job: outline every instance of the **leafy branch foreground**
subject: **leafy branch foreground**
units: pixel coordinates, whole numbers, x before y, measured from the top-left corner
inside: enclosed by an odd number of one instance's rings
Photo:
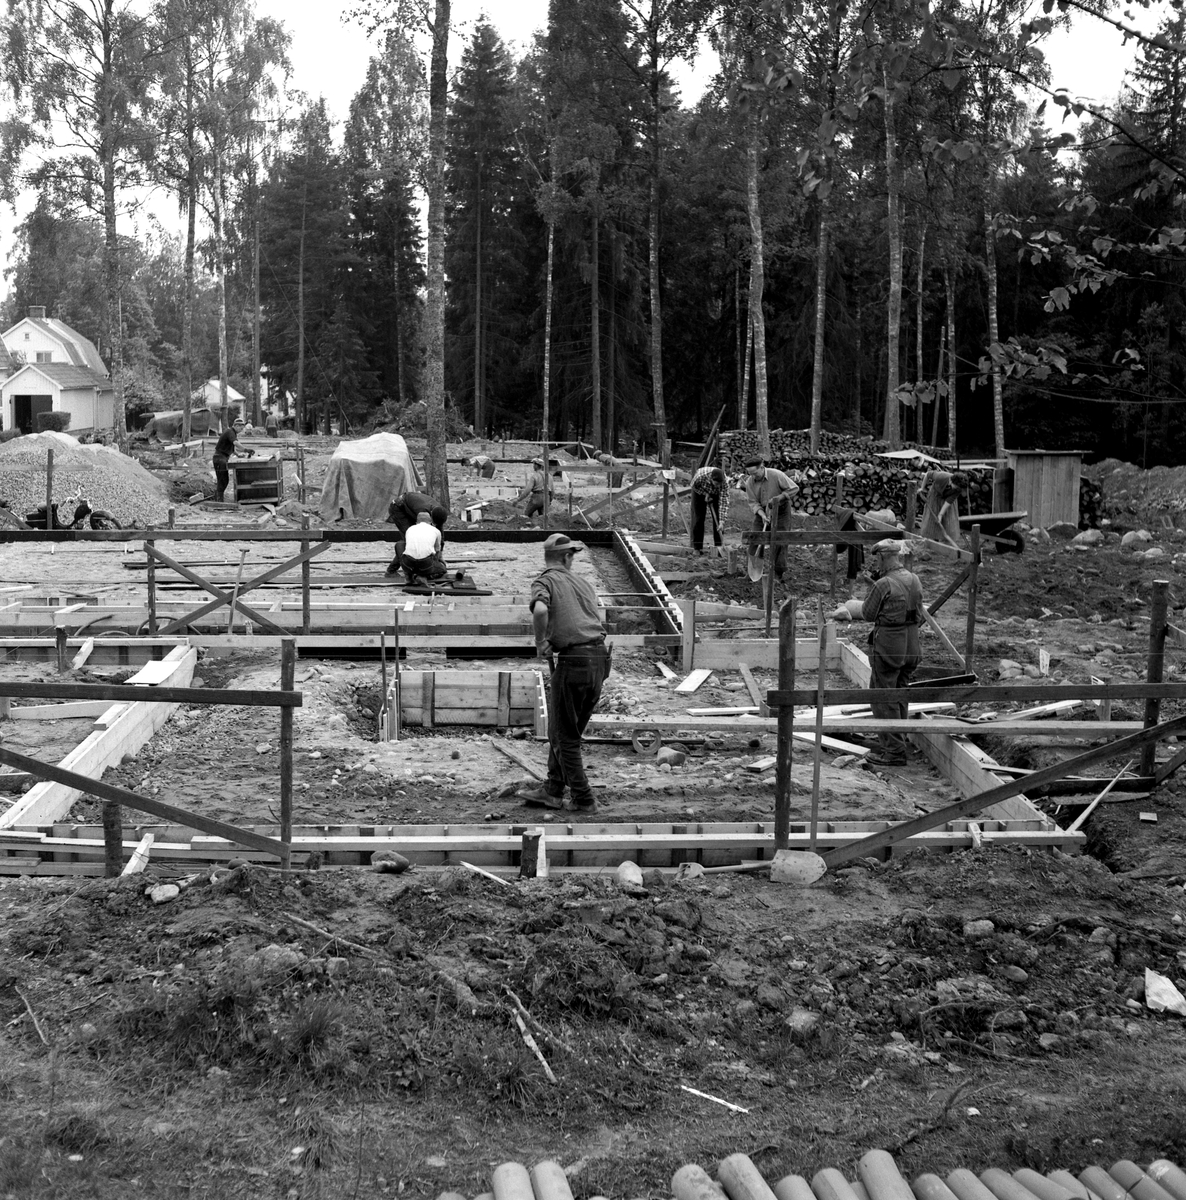
[[[156,908],[128,881],[96,881],[47,904],[62,884],[21,881],[0,888],[0,1021],[13,1071],[0,1081],[0,1196],[126,1195],[134,1179],[157,1195],[350,1195],[355,1186],[430,1195],[447,1187],[482,1191],[496,1162],[554,1157],[570,1169],[577,1195],[662,1194],[675,1167],[747,1149],[770,1179],[852,1161],[873,1144],[890,1147],[915,1170],[1060,1156],[1053,1165],[1186,1151],[1165,1115],[1180,1110],[1182,1039],[1129,1000],[1143,964],[1175,976],[1183,938],[1151,886],[1118,879],[1094,861],[1016,851],[898,859],[884,868],[854,867],[809,892],[752,881],[667,883],[653,873],[644,892],[624,895],[610,879],[577,877],[498,888],[455,868],[394,877],[327,870],[292,881],[246,866]],[[1067,1094],[1057,1111],[1016,1122],[1017,1090]],[[745,1107],[743,1118],[680,1091],[681,1082]],[[1139,1097],[1125,1119],[1103,1095]],[[1156,1037],[1157,1055],[1134,1053]],[[538,1045],[529,1050],[519,1019]]]

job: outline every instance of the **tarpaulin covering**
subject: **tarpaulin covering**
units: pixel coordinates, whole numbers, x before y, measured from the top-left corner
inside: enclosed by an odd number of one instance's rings
[[[386,518],[389,505],[393,498],[409,490],[422,490],[422,481],[403,437],[397,434],[378,433],[365,438],[341,442],[330,461],[322,489],[320,511],[322,519],[328,523],[344,518],[381,520]]]

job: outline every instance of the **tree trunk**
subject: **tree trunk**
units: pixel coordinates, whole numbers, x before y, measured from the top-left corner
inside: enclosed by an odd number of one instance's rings
[[[900,333],[903,265],[900,220],[900,181],[897,157],[893,90],[887,71],[883,75],[885,90],[884,114],[886,147],[887,211],[887,233],[889,248],[889,292],[887,308],[886,383],[883,436],[892,448],[898,448],[900,441],[899,400],[897,395],[900,377]]]
[[[591,240],[591,265],[590,270],[591,284],[590,307],[591,381],[592,406],[590,440],[593,446],[600,450],[602,446],[600,345],[600,306],[599,283],[600,267],[599,244],[599,219],[595,212],[592,217]]]
[[[957,367],[955,312],[955,284],[954,271],[948,264],[944,271],[947,312],[947,348],[948,385],[947,404],[948,426],[948,450],[955,452],[957,445],[957,399],[956,395]]]
[[[425,368],[425,398],[427,409],[427,438],[425,464],[428,491],[443,507],[450,508],[446,455],[446,424],[444,378],[445,248],[446,185],[445,174],[447,139],[446,119],[448,95],[447,54],[451,9],[450,0],[435,0],[435,16],[433,21],[429,97],[430,102],[428,182],[427,299],[425,314],[426,363]]]
[[[995,180],[990,169],[986,190],[986,200],[984,212],[985,230],[985,262],[988,296],[987,300],[988,336],[990,347],[999,343],[998,309],[998,280],[995,247],[995,219],[992,209]],[[1003,459],[1005,455],[1004,420],[1003,415],[1003,383],[1000,368],[994,365],[992,376],[993,411],[996,457]]]
[[[616,233],[611,224],[610,235],[610,263],[611,285],[609,295],[608,317],[607,358],[606,434],[607,442],[606,449],[611,455],[615,453],[616,443],[616,364],[617,317],[616,308],[617,280],[617,246]]]
[[[396,360],[396,375],[398,402],[402,404],[407,402],[405,371],[405,360],[403,340],[402,297],[402,281],[400,259],[400,225],[398,211],[393,213],[393,286],[395,301],[393,309],[395,327],[394,331]]]
[[[652,33],[649,72],[651,99],[651,140],[649,238],[650,357],[655,431],[660,453],[667,437],[667,425],[663,386],[661,288],[660,283],[660,180],[662,160],[661,151],[661,71],[656,35]],[[652,0],[652,15],[655,9],[655,0]]]
[[[822,393],[824,372],[826,315],[826,288],[830,227],[830,190],[820,198],[819,225],[817,244],[815,335],[814,344],[810,435],[810,454],[818,455],[822,418]]]
[[[744,412],[747,403],[744,398],[745,376],[745,358],[748,335],[748,327],[743,331],[741,312],[740,274],[739,265],[735,264],[734,277],[734,288],[736,345],[735,349],[737,414],[736,419],[738,429],[745,429]]]
[[[113,434],[121,445],[127,440],[127,424],[124,398],[121,293],[121,267],[116,218],[116,150],[115,109],[117,99],[115,83],[113,0],[104,0],[102,21],[102,91],[98,99],[101,114],[100,151],[102,176],[104,231],[104,278],[111,353],[111,377],[113,389]]]
[[[484,416],[482,388],[482,363],[483,359],[482,326],[483,307],[482,302],[482,205],[481,160],[479,155],[476,190],[475,277],[474,322],[474,424],[475,434],[480,432]]]
[[[553,296],[554,248],[554,221],[549,220],[548,233],[545,302],[545,330],[543,368],[543,411],[542,415],[543,439],[545,446],[545,471],[550,473],[548,465],[550,453],[547,443],[551,440],[550,433],[551,340]]]
[[[751,366],[753,347],[753,322],[749,318],[749,309],[747,315],[740,410],[739,414],[740,422],[740,428],[744,430],[749,427],[749,405]]]
[[[195,293],[195,256],[197,195],[198,189],[196,163],[196,122],[194,114],[194,70],[187,43],[186,84],[186,143],[187,165],[185,191],[185,202],[187,213],[187,227],[185,251],[182,347],[184,388],[182,416],[182,442],[188,442],[191,437],[191,422],[193,387],[193,316]]]
[[[226,273],[223,221],[223,170],[221,140],[214,148],[214,178],[212,192],[212,210],[218,316],[219,391],[224,420],[228,414],[228,359],[227,336]]]
[[[754,348],[755,414],[760,451],[763,456],[770,456],[765,328],[763,300],[764,286],[764,243],[759,191],[758,166],[759,115],[755,101],[751,98],[747,121],[747,208],[751,238],[751,258],[749,306]]]
[[[862,325],[862,305],[859,296],[856,305],[856,322],[855,367],[856,371],[853,412],[853,433],[860,437],[861,429],[861,417],[863,348]]]
[[[915,440],[920,443],[924,442],[925,426],[920,392],[924,379],[923,351],[924,333],[924,270],[927,224],[925,220],[920,224],[916,271],[916,343]]]
[[[941,329],[937,369],[935,378],[936,388],[929,446],[937,446],[939,415],[941,404],[943,381],[946,344],[946,324]]]
[[[258,192],[253,188],[256,209],[255,218],[253,260],[253,304],[252,359],[253,363],[252,382],[253,422],[258,426],[263,420],[261,400],[260,378],[261,362],[260,335],[261,310],[260,305],[260,223],[258,203]]]
[[[307,183],[303,189],[302,197],[301,226],[299,239],[298,260],[297,314],[298,334],[297,374],[295,408],[295,421],[298,434],[303,435],[305,430],[304,381],[305,357],[305,301],[304,274],[307,198]]]

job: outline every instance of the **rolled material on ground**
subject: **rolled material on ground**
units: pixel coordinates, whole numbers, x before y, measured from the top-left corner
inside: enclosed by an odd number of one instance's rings
[[[559,1163],[553,1160],[544,1160],[530,1170],[530,1181],[534,1192],[535,1200],[574,1200],[573,1194],[568,1179]]]
[[[1054,1182],[1060,1184],[1081,1200],[1101,1200],[1098,1196],[1087,1188],[1067,1170],[1059,1169],[1048,1173],[1048,1178]],[[1186,1196],[1181,1199],[1186,1200]]]
[[[1007,1172],[999,1168],[990,1168],[980,1173],[980,1181],[1000,1200],[1037,1200],[1034,1194]]]
[[[1138,1165],[1129,1160],[1119,1160],[1109,1171],[1110,1176],[1124,1187],[1137,1200],[1174,1200],[1172,1193],[1146,1174]]]
[[[736,1153],[725,1158],[718,1164],[717,1173],[720,1182],[730,1200],[776,1200],[773,1192],[751,1159],[743,1153]]]
[[[534,1200],[534,1194],[529,1174],[525,1166],[515,1162],[506,1162],[495,1168],[492,1179],[492,1191],[494,1200]]]
[[[994,1193],[971,1171],[963,1168],[959,1168],[950,1172],[946,1179],[947,1184],[960,1200],[996,1200]]]
[[[1147,1175],[1172,1195],[1178,1200],[1186,1200],[1186,1172],[1167,1159],[1159,1159],[1152,1162],[1147,1169]]]
[[[811,1179],[811,1187],[818,1200],[858,1200],[851,1186],[840,1171],[834,1168],[823,1168]]]
[[[956,1200],[955,1194],[939,1176],[931,1173],[925,1173],[916,1177],[911,1184],[912,1190],[918,1200]]]
[[[1128,1192],[1101,1167],[1094,1165],[1083,1169],[1078,1176],[1079,1180],[1090,1190],[1096,1193],[1103,1200],[1128,1200]]]
[[[914,1196],[905,1178],[901,1175],[893,1158],[887,1151],[874,1149],[866,1152],[858,1162],[858,1175],[869,1195],[869,1200],[914,1200]]]
[[[810,1183],[801,1175],[792,1174],[784,1177],[775,1184],[772,1190],[777,1200],[817,1200],[811,1189]]]
[[[674,1200],[721,1200],[725,1193],[699,1164],[685,1164],[672,1176],[671,1189]]]
[[[1021,1168],[1013,1172],[1013,1178],[1041,1200],[1076,1200],[1078,1193],[1070,1191],[1068,1188],[1029,1168]]]

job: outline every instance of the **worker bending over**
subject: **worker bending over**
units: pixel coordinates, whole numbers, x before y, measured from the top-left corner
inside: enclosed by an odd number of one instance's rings
[[[711,514],[714,543],[718,556],[722,545],[722,533],[729,503],[727,479],[722,468],[706,466],[698,469],[692,477],[691,486],[692,525],[691,536],[693,549],[698,553],[703,553],[703,547],[706,517]]]
[[[874,719],[906,720],[908,713],[907,684],[921,660],[918,628],[922,621],[923,594],[920,579],[901,562],[906,550],[904,543],[891,539],[884,539],[873,546],[873,585],[859,609],[853,600],[828,615],[834,619],[849,620],[859,613],[860,619],[874,623],[869,638],[871,674],[870,685],[872,689],[898,689],[901,699],[874,702],[871,706]],[[907,742],[904,733],[879,733],[879,751],[870,754],[866,761],[880,765],[897,766],[906,764]]]
[[[783,471],[768,466],[762,457],[753,457],[744,464],[749,477],[744,488],[753,517],[749,541],[751,554],[756,551],[761,542],[755,535],[767,532],[772,526],[775,533],[787,531],[790,527],[791,499],[800,489]],[[786,544],[775,544],[774,572],[777,578],[782,578],[785,572],[787,549]]]
[[[406,535],[422,513],[428,514],[432,523],[441,536],[441,548],[444,543],[443,531],[448,517],[448,510],[431,497],[423,493],[406,492],[391,502],[387,520],[397,526],[398,534],[395,542],[393,559],[385,571],[390,575],[396,574],[401,568],[401,559],[404,552]]]
[[[478,455],[463,459],[463,465],[473,468],[476,478],[492,479],[495,473],[496,465],[494,460],[486,455]]]
[[[516,498],[516,502],[526,499],[528,501],[525,514],[529,518],[544,511],[544,493],[546,487],[550,501],[554,493],[549,475],[541,458],[532,459],[532,474],[522,490]]]
[[[602,687],[611,670],[611,655],[600,618],[596,592],[592,584],[571,571],[574,555],[586,547],[560,533],[551,535],[544,543],[545,569],[532,583],[530,606],[537,656],[556,663],[551,675],[548,715],[549,749],[547,778],[541,787],[519,792],[525,804],[590,813],[596,812],[596,803],[583,766],[580,738],[600,698]],[[570,790],[571,800],[562,799],[566,786]]]
[[[405,536],[405,547],[400,559],[400,564],[409,583],[415,583],[419,580],[432,580],[442,578],[448,570],[441,555],[442,545],[442,535],[433,523],[429,513],[421,511],[415,524],[408,529]]]

